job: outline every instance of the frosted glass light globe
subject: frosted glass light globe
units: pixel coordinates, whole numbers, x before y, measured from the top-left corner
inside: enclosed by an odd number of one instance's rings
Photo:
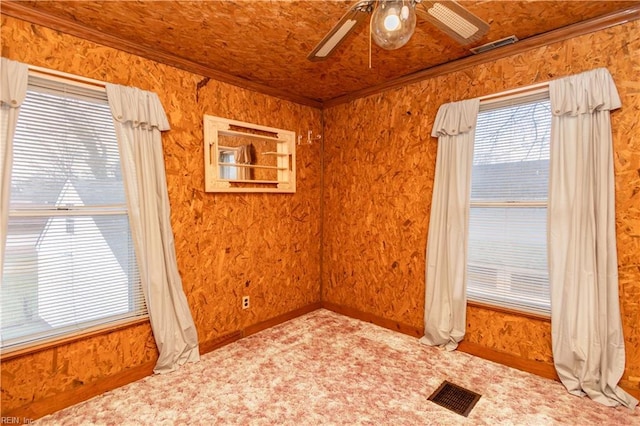
[[[416,17],[414,9],[411,5],[409,0],[382,0],[373,13],[371,19],[372,38],[377,45],[385,49],[390,50],[398,49],[406,44],[413,34],[416,24]]]
[[[384,27],[386,31],[394,31],[400,28],[400,20],[397,15],[392,14],[387,16],[386,16],[384,20]]]

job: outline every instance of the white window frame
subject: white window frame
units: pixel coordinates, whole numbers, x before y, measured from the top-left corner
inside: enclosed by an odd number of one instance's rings
[[[535,302],[533,296],[530,301],[516,295],[505,293],[492,293],[480,291],[469,285],[472,274],[471,268],[479,268],[492,269],[490,264],[476,264],[470,261],[467,253],[467,268],[465,276],[468,302],[482,306],[545,318],[550,318],[550,292],[547,300]],[[504,96],[497,95],[489,100],[481,100],[479,115],[486,111],[512,105],[520,105],[536,99],[548,99],[548,85],[543,87]],[[545,209],[545,218],[548,200],[519,200],[499,201],[489,200],[477,201],[472,199],[472,194],[470,194],[469,207],[469,218],[473,208],[488,208],[513,209],[534,208]],[[530,273],[525,270],[496,270],[496,286],[509,286],[514,275]],[[546,278],[547,285],[549,285],[548,274]],[[473,185],[473,172],[470,180]],[[545,241],[546,239],[546,226],[545,228]]]
[[[124,326],[142,322],[147,322],[149,317],[144,299],[137,296],[130,306],[134,306],[126,313],[113,315],[93,320],[90,320],[67,326],[61,327],[54,332],[36,332],[22,336],[2,341],[2,355],[25,353],[30,350],[68,342],[86,336],[113,330]],[[62,208],[54,206],[50,208],[18,208],[9,210],[9,222],[12,218],[47,217],[65,217],[69,218],[90,217],[105,215],[117,216],[121,215],[127,217],[128,224],[128,208],[126,203],[116,205],[94,206],[81,206],[66,208]],[[86,91],[103,92],[106,106],[106,91],[104,83],[78,76],[47,70],[37,67],[30,67],[28,93],[33,90],[32,81],[34,77],[42,81],[51,80],[52,87],[60,83]],[[142,294],[142,288],[138,274],[136,282],[130,284],[127,291],[129,295],[133,291]],[[9,252],[5,249],[5,258]],[[1,279],[4,271],[0,271]],[[59,95],[65,94],[60,90]],[[4,262],[5,268],[8,262]],[[131,228],[129,234],[131,238]]]

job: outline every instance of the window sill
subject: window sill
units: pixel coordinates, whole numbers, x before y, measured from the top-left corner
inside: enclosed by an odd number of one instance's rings
[[[550,322],[551,318],[548,316],[521,311],[492,305],[474,301],[467,301],[467,306],[475,307],[516,316],[529,318],[540,321],[546,322]]]
[[[3,350],[0,356],[0,361],[4,362],[14,358],[39,352],[72,343],[78,341],[110,333],[119,330],[136,326],[140,324],[149,323],[149,317],[146,315],[139,318],[126,320],[113,323],[100,325],[84,331],[70,335],[54,337],[43,341],[27,343]]]

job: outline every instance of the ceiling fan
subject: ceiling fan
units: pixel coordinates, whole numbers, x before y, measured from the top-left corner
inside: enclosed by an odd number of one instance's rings
[[[451,0],[362,0],[356,2],[330,31],[325,36],[306,58],[312,61],[321,61],[327,59],[355,28],[371,14],[370,27],[372,40],[379,46],[388,50],[400,48],[410,40],[415,28],[417,15],[431,23],[462,45],[468,45],[478,40],[488,32],[489,25],[456,2]]]

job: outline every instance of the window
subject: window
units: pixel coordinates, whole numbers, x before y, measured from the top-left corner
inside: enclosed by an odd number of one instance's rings
[[[9,219],[1,291],[1,338],[3,351],[39,342],[147,315],[130,230],[117,141],[105,90],[30,75],[27,96],[22,106],[14,138]]]
[[[547,261],[547,196],[548,192],[551,115],[548,91],[505,101],[481,104],[475,136],[471,188],[467,268],[467,290],[468,300],[511,309],[548,316],[550,311],[550,298]]]
[[[219,146],[218,149],[219,153],[220,173],[220,179],[237,179],[237,168],[232,165],[223,165],[226,164],[235,164],[237,155],[237,148],[231,147],[227,147]]]

